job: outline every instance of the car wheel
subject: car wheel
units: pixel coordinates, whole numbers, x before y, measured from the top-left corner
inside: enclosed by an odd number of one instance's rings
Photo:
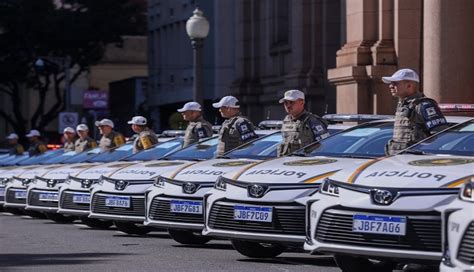
[[[168,232],[172,239],[173,239],[177,242],[182,244],[197,245],[201,245],[206,243],[212,239],[211,237],[202,236],[190,231],[183,230],[169,229]]]
[[[47,218],[45,214],[37,211],[25,210],[25,214],[33,218],[44,219],[46,219]]]
[[[4,212],[5,211],[3,205],[0,205],[0,212]]]
[[[85,217],[81,217],[81,221],[86,225],[92,228],[103,229],[109,229],[113,224],[113,222],[112,221],[108,221],[97,219]]]
[[[76,221],[76,217],[72,216],[66,216],[61,214],[53,213],[46,213],[46,217],[49,219],[53,220],[54,222],[61,223],[72,223],[75,219]]]
[[[287,247],[281,244],[265,243],[254,242],[238,240],[231,240],[233,247],[241,254],[248,257],[255,258],[270,258],[275,257],[279,255],[285,251]]]
[[[343,272],[352,272],[367,271],[378,272],[387,271],[391,271],[396,268],[396,263],[391,262],[387,261],[373,262],[371,260],[364,258],[345,255],[334,255],[334,259],[336,263]]]
[[[114,221],[114,223],[118,230],[128,234],[139,235],[144,235],[150,232],[152,229],[151,227],[141,226],[135,223],[126,222]]]
[[[7,207],[9,208],[4,208],[6,212],[7,212],[17,215],[24,215],[25,213],[26,212],[22,209],[16,208]]]

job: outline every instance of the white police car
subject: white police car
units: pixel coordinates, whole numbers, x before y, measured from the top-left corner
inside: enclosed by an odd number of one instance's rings
[[[377,267],[382,267],[389,271],[399,264],[409,265],[432,261],[438,265],[441,258],[441,215],[435,208],[448,203],[456,197],[460,185],[474,175],[474,120],[457,125],[418,144],[397,155],[371,161],[359,166],[350,166],[330,177],[326,178],[319,190],[308,202],[309,229],[305,249],[315,252],[334,253],[336,261],[343,271],[369,271]],[[448,121],[460,121],[468,118],[452,118],[448,117]]]
[[[265,161],[251,166],[238,173],[232,173],[226,174],[219,178],[215,184],[214,189],[204,196],[205,222],[204,235],[227,238],[231,240],[234,248],[242,254],[251,257],[271,257],[279,255],[290,245],[301,247],[305,239],[305,206],[294,200],[310,195],[315,192],[324,178],[332,175],[341,169],[351,166],[358,166],[375,157],[381,157],[384,153],[384,145],[391,137],[393,129],[393,120],[385,120],[363,124],[340,132],[307,147],[291,156]]]
[[[459,196],[452,202],[446,206],[441,207],[443,215],[443,244],[444,252],[440,268],[440,272],[470,271],[474,271],[474,177],[462,186]]]

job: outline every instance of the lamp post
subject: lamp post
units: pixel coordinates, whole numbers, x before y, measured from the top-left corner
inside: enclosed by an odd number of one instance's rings
[[[198,8],[193,11],[193,15],[188,19],[186,23],[186,30],[187,34],[190,38],[193,49],[193,60],[194,68],[193,75],[194,79],[193,84],[193,100],[203,105],[203,53],[202,55],[203,40],[208,36],[209,32],[209,23],[207,19],[203,16],[203,12]]]
[[[65,111],[68,112],[70,111],[70,107],[71,101],[70,97],[71,85],[71,73],[70,69],[71,63],[71,56],[61,57],[40,56],[37,60],[36,59],[35,65],[37,68],[42,69],[45,67],[45,61],[53,64],[58,66],[59,67],[64,70],[65,78],[64,102],[65,104]]]

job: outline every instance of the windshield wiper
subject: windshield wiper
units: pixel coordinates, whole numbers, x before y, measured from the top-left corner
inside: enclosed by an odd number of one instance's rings
[[[405,154],[423,155],[429,155],[433,153],[431,153],[425,152],[423,151],[411,149],[407,150],[406,150],[400,153]]]
[[[352,155],[346,154],[348,155],[343,154],[342,155],[338,155],[339,157],[350,158],[366,159],[373,159],[376,157],[372,156],[356,155]]]
[[[306,157],[309,156],[305,153],[292,153],[288,156],[302,157]]]
[[[231,157],[223,155],[216,157],[216,159],[231,159]]]

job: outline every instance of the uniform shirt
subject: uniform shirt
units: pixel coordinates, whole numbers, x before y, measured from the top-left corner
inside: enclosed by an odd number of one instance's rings
[[[386,144],[385,153],[388,155],[392,155],[441,130],[449,126],[436,101],[426,97],[421,93],[417,92],[417,93],[398,102],[397,109],[395,115],[393,138]]]
[[[148,128],[145,128],[144,130],[140,132],[134,141],[133,148],[133,153],[137,153],[139,151],[148,149],[159,142],[156,135],[153,131]]]
[[[254,126],[248,119],[244,117],[239,114],[224,121],[219,132],[219,135],[217,148],[216,155],[219,156],[223,155],[224,153],[237,147],[244,143],[254,139],[258,137],[255,132]]]
[[[194,122],[190,122],[187,127],[185,133],[183,143],[183,147],[186,147],[193,143],[197,142],[201,139],[206,138],[212,136],[213,132],[212,129],[212,125],[202,117],[200,117]]]
[[[40,141],[35,142],[37,143],[33,143],[30,145],[28,150],[29,156],[33,156],[38,155],[43,153],[48,150],[47,149],[46,145],[42,142]]]
[[[287,155],[311,143],[325,138],[329,136],[326,122],[318,116],[304,110],[301,115],[294,119],[291,115],[287,115],[284,119],[281,131],[283,139],[282,143],[278,146],[278,156],[282,156]]]
[[[24,151],[24,149],[22,145],[18,143],[16,144],[9,149],[9,154],[12,155],[22,155]]]
[[[66,141],[64,144],[63,148],[64,152],[75,151],[75,140],[71,140],[73,141]]]
[[[80,138],[76,140],[75,145],[75,151],[78,153],[86,151],[93,148],[97,147],[97,144],[95,140],[88,136],[86,137],[88,138],[82,139]]]
[[[115,131],[111,131],[107,136],[103,135],[100,140],[99,143],[99,147],[103,150],[109,150],[111,149],[122,145],[125,144],[125,137],[120,133]]]

